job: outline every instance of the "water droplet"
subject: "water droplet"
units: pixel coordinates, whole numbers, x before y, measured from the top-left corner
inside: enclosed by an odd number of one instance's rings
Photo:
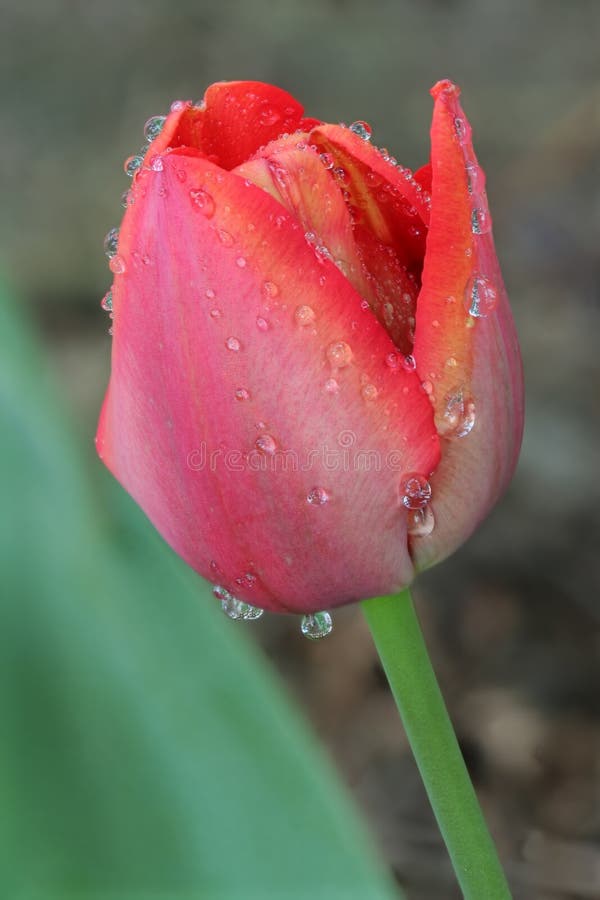
[[[144,126],[144,136],[147,142],[150,143],[160,134],[164,126],[166,120],[166,116],[151,116],[146,122]]]
[[[459,117],[455,117],[454,121],[454,125],[455,133],[460,143],[463,143],[466,138],[466,127],[465,123],[463,119]]]
[[[128,188],[121,196],[120,202],[122,207],[126,209],[133,204],[134,200],[133,194]]]
[[[430,396],[433,392],[434,388],[432,382],[429,380],[424,380],[421,385],[425,393]]]
[[[220,601],[223,612],[230,618],[234,620],[240,620],[251,621],[260,618],[264,611],[234,597],[231,593],[221,586],[214,586],[213,591],[216,598]]]
[[[397,370],[400,364],[400,360],[398,354],[394,352],[386,354],[385,361],[386,365],[393,370]]]
[[[189,194],[193,207],[197,209],[207,218],[212,218],[215,212],[216,204],[211,194],[203,189],[198,189],[196,190],[190,190]]]
[[[301,633],[310,640],[317,640],[325,637],[329,635],[333,628],[332,618],[329,612],[324,611],[304,616],[301,621]]]
[[[372,134],[372,130],[370,126],[367,122],[361,121],[356,121],[350,125],[350,131],[355,134],[363,140],[368,141],[371,139]]]
[[[172,112],[178,112],[183,110],[186,106],[190,105],[190,101],[176,100],[171,103],[170,110]]]
[[[235,398],[239,401],[245,401],[250,399],[250,395],[249,391],[245,388],[238,388],[235,392]]]
[[[255,443],[256,448],[263,453],[270,456],[276,452],[277,448],[277,444],[274,438],[268,433],[261,434],[256,440]]]
[[[325,382],[324,389],[327,393],[335,394],[339,392],[339,384],[336,379],[330,378]]]
[[[239,268],[243,268],[246,267],[247,262],[245,258],[241,256],[236,259],[236,264]]]
[[[162,172],[164,168],[163,160],[161,156],[157,155],[150,158],[150,166],[153,171],[158,172]],[[165,196],[166,194],[163,187],[161,190],[162,191],[161,196]]]
[[[218,238],[222,245],[228,247],[232,246],[234,242],[231,234],[224,229],[218,229],[217,234]]]
[[[274,282],[270,281],[265,281],[262,286],[262,292],[263,296],[267,299],[272,299],[276,297],[279,293],[279,288]]]
[[[118,228],[111,228],[104,238],[104,250],[106,255],[109,259],[115,256],[117,252],[119,233]]]
[[[183,183],[187,180],[187,173],[185,169],[177,169],[176,172],[176,176],[179,181]]]
[[[475,234],[485,234],[491,231],[492,224],[490,215],[487,206],[478,206],[473,208],[471,215],[471,222],[472,232]]]
[[[115,274],[123,274],[126,270],[126,265],[123,257],[117,254],[109,260],[109,267],[111,271]]]
[[[378,390],[374,384],[368,383],[361,388],[361,394],[364,400],[368,401],[372,401],[376,399],[378,395]]]
[[[137,173],[141,167],[143,163],[143,157],[138,155],[134,155],[127,158],[124,163],[124,171],[129,177],[133,177]]]
[[[445,406],[441,421],[437,423],[440,435],[447,438],[462,438],[469,434],[475,425],[476,415],[475,405],[473,401],[465,397],[463,390],[459,389],[447,397]]]
[[[412,372],[416,371],[416,361],[413,355],[408,355],[404,357],[403,363],[403,367],[408,371]]]
[[[424,508],[410,509],[407,515],[407,530],[408,534],[414,537],[423,537],[428,536],[432,532],[435,525],[435,520],[433,512],[429,506],[425,506]]]
[[[296,308],[294,315],[294,318],[297,324],[304,327],[312,325],[316,318],[314,310],[309,305],[301,305]]]
[[[222,315],[222,310],[218,308],[214,308],[210,310],[210,315],[213,319],[217,319],[221,317]]]
[[[322,163],[327,170],[331,170],[335,165],[335,161],[332,155],[325,152],[320,154],[319,158]]]
[[[230,351],[237,352],[241,349],[241,343],[237,338],[232,336],[233,337],[228,337],[225,343],[226,346]]]
[[[216,295],[214,290],[209,288],[205,290],[205,294],[206,298],[210,300],[214,299]]]
[[[447,367],[452,368],[456,367],[458,364],[456,358],[452,357],[448,357],[445,364]]]
[[[106,311],[111,312],[113,308],[112,291],[113,290],[109,290],[104,296],[101,302],[101,308]]]
[[[403,475],[400,484],[400,494],[403,505],[409,509],[421,509],[425,507],[431,499],[432,492],[430,484],[424,476],[418,473],[408,473]]]
[[[331,365],[337,368],[343,368],[351,363],[353,356],[351,348],[345,341],[336,341],[329,344],[326,351],[327,357]]]
[[[469,162],[466,164],[467,184],[468,190],[470,194],[476,193],[478,187],[478,183],[481,171],[477,164],[474,162]]]
[[[280,112],[274,108],[269,106],[265,106],[260,110],[259,117],[260,122],[263,126],[268,127],[276,124],[280,121],[282,117]]]
[[[256,317],[256,322],[257,328],[261,331],[266,332],[270,326],[268,321],[263,317]]]
[[[468,283],[465,298],[465,305],[470,315],[476,318],[483,318],[490,314],[495,308],[498,300],[496,288],[492,282],[486,277],[480,274],[475,274]]]
[[[348,183],[349,177],[347,171],[342,167],[336,167],[333,171],[333,173],[339,181],[343,184]]]
[[[330,499],[330,495],[324,488],[316,486],[312,488],[307,495],[307,502],[312,505],[321,506],[327,503]]]

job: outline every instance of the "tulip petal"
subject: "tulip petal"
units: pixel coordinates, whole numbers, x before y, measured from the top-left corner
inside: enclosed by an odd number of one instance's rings
[[[379,240],[366,225],[356,221],[353,216],[357,211],[345,201],[341,183],[332,172],[333,164],[331,155],[319,153],[307,143],[307,134],[296,134],[264,146],[253,159],[236,168],[235,172],[267,191],[295,216],[323,258],[333,259],[354,287],[367,302],[398,348],[405,355],[411,354],[415,308],[420,282],[398,259],[395,249]]]
[[[418,299],[414,354],[419,372],[429,389],[438,430],[442,436],[442,460],[432,480],[435,527],[430,536],[412,538],[412,554],[419,569],[447,556],[466,539],[504,491],[514,471],[522,438],[523,416],[523,386],[521,361],[514,324],[495,252],[482,174],[471,144],[471,130],[460,104],[458,87],[449,82],[439,82],[431,92],[435,98],[431,136],[432,206],[421,292]]]
[[[301,226],[267,192],[197,156],[175,151],[162,156],[162,169],[143,169],[134,184],[135,202],[128,208],[120,231],[119,252],[125,270],[116,276],[113,291],[114,327],[112,373],[97,436],[99,454],[174,549],[196,570],[253,604],[278,611],[312,611],[395,590],[410,582],[413,572],[407,545],[407,520],[398,490],[403,472],[431,473],[440,459],[431,406],[414,373],[385,363],[394,344],[371,312],[361,308],[361,297],[331,261],[321,259],[306,241]]]
[[[303,108],[287,91],[257,81],[217,82],[207,89],[203,102],[199,107],[184,103],[175,107],[167,119],[161,135],[153,142],[149,151],[150,156],[162,153],[168,148],[173,149],[184,147],[195,149],[224,169],[232,169],[251,156],[263,145],[275,139],[281,134],[294,131],[303,126],[312,127],[314,119],[302,120]]]

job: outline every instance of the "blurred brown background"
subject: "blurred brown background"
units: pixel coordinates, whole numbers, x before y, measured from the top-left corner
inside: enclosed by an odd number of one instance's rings
[[[105,232],[120,220],[119,196],[127,186],[121,162],[141,145],[143,122],[178,98],[198,99],[212,80],[248,78],[274,82],[296,94],[310,114],[332,121],[369,120],[376,144],[387,146],[405,166],[418,167],[428,156],[429,86],[446,75],[461,84],[479,158],[486,171],[497,244],[522,341],[527,381],[527,430],[519,469],[508,496],[468,545],[438,569],[420,578],[415,592],[438,673],[486,813],[520,898],[532,900],[600,899],[600,526],[599,431],[600,6],[597,2],[434,0],[365,3],[358,0],[269,0],[81,2],[74,0],[0,1],[1,264],[37,319],[71,410],[92,454],[95,421],[108,375],[110,342],[99,300],[111,282],[101,244]],[[358,609],[338,612],[333,637],[316,646],[298,638],[296,622],[271,617],[254,630],[325,740],[410,900],[439,900],[456,896],[449,865]]]

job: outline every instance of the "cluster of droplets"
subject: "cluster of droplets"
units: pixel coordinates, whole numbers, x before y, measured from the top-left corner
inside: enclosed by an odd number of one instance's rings
[[[221,602],[221,607],[224,613],[230,618],[234,620],[254,621],[263,615],[264,610],[258,607],[253,606],[245,602],[238,599],[222,586],[215,586],[213,589],[214,596]]]
[[[229,619],[240,621],[254,621],[260,618],[264,613],[263,609],[252,605],[235,597],[232,593],[222,586],[218,585],[213,588],[213,593],[220,602],[222,610]],[[303,636],[313,641],[321,639],[329,635],[333,629],[333,621],[330,613],[326,611],[322,611],[305,615],[301,619],[300,629]]]
[[[144,128],[145,143],[140,152],[127,158],[124,164],[124,172],[133,179],[142,167],[148,147],[162,131],[166,120],[166,116],[153,116],[146,121]],[[115,275],[123,274],[126,270],[126,263],[122,255],[118,254],[119,228],[110,228],[104,239],[104,250],[107,257],[110,270]],[[113,318],[112,301],[112,289],[102,299],[101,307]],[[133,203],[133,195],[131,190],[126,190],[121,197],[121,204],[125,209]],[[151,162],[151,168],[162,168],[162,163],[159,157],[155,157]],[[113,335],[112,325],[109,329],[109,334]]]

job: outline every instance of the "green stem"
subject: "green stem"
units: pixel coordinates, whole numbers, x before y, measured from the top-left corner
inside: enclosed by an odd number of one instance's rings
[[[413,752],[465,900],[510,900],[511,895],[472,785],[432,667],[409,591],[400,594],[365,601],[362,606],[389,682]]]

